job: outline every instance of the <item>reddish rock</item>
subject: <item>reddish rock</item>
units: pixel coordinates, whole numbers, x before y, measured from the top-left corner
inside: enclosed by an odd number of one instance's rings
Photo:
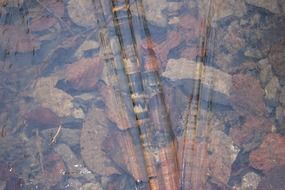
[[[44,172],[45,184],[50,187],[56,185],[62,178],[65,170],[65,166],[63,161],[59,155],[55,153],[51,153],[45,156],[44,155],[43,166]]]
[[[264,101],[264,92],[258,80],[251,76],[247,75],[239,74],[237,74],[233,76],[232,82],[232,86],[230,92],[230,100],[234,108],[239,114],[247,116],[248,115],[256,115],[261,116],[265,114],[266,110],[265,104]]]
[[[183,183],[183,188],[187,189],[200,190],[206,189],[207,181],[210,176],[212,184],[213,183],[220,187],[226,186],[231,174],[231,166],[233,162],[234,162],[239,151],[239,149],[233,145],[232,139],[221,131],[215,130],[206,136],[200,137],[192,137],[195,132],[198,133],[197,131],[189,132],[187,136],[181,137],[178,138],[178,159],[183,177],[182,181]],[[206,126],[205,122],[201,122],[199,126],[204,123]]]
[[[37,107],[28,113],[27,113],[25,117],[27,121],[27,123],[32,125],[34,126],[38,126],[42,128],[44,128],[57,127],[59,124],[59,117],[53,112],[50,109],[41,107]]]
[[[268,133],[271,131],[272,123],[268,119],[261,117],[257,117],[251,116],[247,118],[245,122],[242,126],[238,127],[231,128],[230,132],[230,136],[231,136],[235,144],[247,150],[250,150],[256,148],[266,133]]]
[[[73,88],[79,90],[94,90],[95,87],[101,75],[103,69],[103,65],[99,58],[100,57],[95,57],[91,58],[83,58],[74,63],[70,65],[68,65],[66,74],[65,78],[68,83],[70,83]]]
[[[257,188],[257,190],[284,190],[285,184],[285,174],[284,176],[285,170],[285,166],[279,166],[281,167],[276,167],[270,170],[262,179]]]
[[[284,62],[285,58],[285,39],[284,39],[277,43],[271,48],[269,56],[269,62],[272,66],[273,69],[276,74],[280,79],[284,79],[285,77],[285,66]]]
[[[273,168],[273,167],[278,166],[285,165],[285,148],[284,150],[285,142],[285,137],[281,136],[277,134],[272,133],[265,136],[263,141],[259,148],[251,152],[250,157],[250,165],[255,168],[266,172]]]

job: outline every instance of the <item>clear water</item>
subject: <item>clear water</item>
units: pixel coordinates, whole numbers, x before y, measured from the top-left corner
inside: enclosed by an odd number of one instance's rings
[[[0,190],[25,189],[90,189],[125,190],[129,189],[194,190],[234,189],[247,190],[284,189],[285,141],[284,133],[285,109],[285,4],[282,0],[244,1],[202,0],[173,1],[167,0],[112,1],[72,0],[0,0],[0,184]]]

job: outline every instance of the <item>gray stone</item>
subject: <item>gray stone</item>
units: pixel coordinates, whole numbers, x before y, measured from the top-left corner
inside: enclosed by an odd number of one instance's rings
[[[262,59],[264,60],[260,60],[259,63],[260,72],[259,77],[261,82],[263,86],[265,86],[273,76],[272,68],[268,61],[268,59]]]
[[[99,183],[87,183],[83,185],[81,189],[84,190],[103,190],[103,189]]]
[[[275,102],[279,101],[277,99],[277,94],[280,87],[279,82],[277,77],[273,77],[266,86],[265,89],[265,98],[271,101]]]
[[[258,7],[261,7],[270,11],[273,13],[279,14],[283,12],[284,14],[284,10],[281,9],[284,9],[285,5],[284,4],[285,3],[284,0],[282,0],[283,2],[283,5],[281,2],[279,5],[279,1],[277,0],[269,0],[271,1],[265,0],[244,0],[248,3]],[[282,6],[279,6],[280,4]]]
[[[229,93],[231,85],[231,79],[232,81],[231,75],[228,74],[222,71],[209,66],[205,66],[200,62],[196,62],[182,58],[180,59],[169,59],[166,69],[162,76],[166,77],[174,81],[177,80],[186,79],[201,80],[201,83],[208,86],[209,88],[214,89],[219,92],[224,94],[229,95]]]
[[[211,176],[218,181],[226,183],[229,180],[231,171],[231,167],[237,156],[240,150],[237,146],[234,145],[232,139],[221,131],[217,130],[213,131],[212,131],[210,139],[211,139],[211,141],[209,145],[209,151],[213,152],[212,153],[210,157],[209,172],[210,176]]]
[[[0,181],[0,190],[5,190],[6,184],[6,182],[1,180]]]
[[[66,171],[70,176],[77,177],[84,177],[89,180],[94,178],[94,176],[91,171],[88,170],[84,165],[81,160],[79,160],[73,151],[65,144],[60,144],[55,147],[55,151],[62,157],[66,165],[68,171]]]
[[[77,179],[70,178],[69,180],[68,178],[68,183],[65,187],[65,188],[73,190],[78,190],[81,186],[82,188],[82,183]]]
[[[251,172],[247,173],[247,174],[243,176],[242,181],[242,182],[240,190],[256,190],[257,187],[261,179],[260,176],[253,172]]]
[[[163,10],[165,10],[168,8],[168,4],[166,0],[155,0],[157,1],[149,0],[144,0],[143,3],[144,8],[146,16],[147,21],[153,24],[161,27],[165,27],[167,24],[167,17],[163,12]],[[135,15],[139,14],[137,12],[136,5],[134,4],[132,5],[131,6],[131,10],[134,15]]]

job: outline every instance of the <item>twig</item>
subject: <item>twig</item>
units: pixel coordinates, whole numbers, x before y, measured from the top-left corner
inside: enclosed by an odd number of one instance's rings
[[[57,143],[56,142],[56,139],[60,132],[62,127],[62,125],[59,125],[59,126],[55,134],[51,139],[50,145],[53,144]]]

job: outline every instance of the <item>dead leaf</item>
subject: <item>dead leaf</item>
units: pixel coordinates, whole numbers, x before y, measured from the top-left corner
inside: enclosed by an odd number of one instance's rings
[[[39,43],[37,39],[32,35],[28,33],[29,32],[22,27],[20,27],[13,25],[3,25],[1,26],[0,27],[0,46],[8,52],[28,52],[33,51],[39,48]]]
[[[72,87],[78,90],[94,90],[95,87],[97,83],[100,78],[103,68],[103,65],[99,58],[100,57],[94,57],[90,58],[83,58],[74,63],[67,66],[67,71],[65,75],[65,80],[72,85]]]

